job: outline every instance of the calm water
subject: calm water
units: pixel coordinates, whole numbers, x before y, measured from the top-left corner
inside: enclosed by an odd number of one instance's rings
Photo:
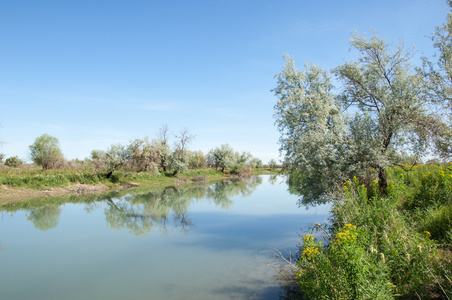
[[[0,299],[7,299],[184,299],[279,299],[280,288],[275,280],[275,264],[271,264],[274,252],[270,248],[295,251],[300,232],[313,222],[324,222],[327,218],[328,207],[320,206],[310,209],[298,208],[296,196],[288,193],[288,188],[283,177],[261,176],[249,179],[245,182],[225,182],[206,187],[200,187],[184,190],[169,188],[162,192],[134,191],[139,194],[100,196],[69,197],[36,201],[33,207],[27,204],[16,207],[4,208],[0,215]]]

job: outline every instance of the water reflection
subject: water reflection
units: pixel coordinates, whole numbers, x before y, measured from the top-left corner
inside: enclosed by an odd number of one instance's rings
[[[168,229],[169,225],[173,228],[178,228],[183,231],[188,231],[194,224],[190,218],[188,210],[193,201],[198,201],[202,199],[209,201],[224,210],[229,209],[233,204],[232,198],[236,196],[249,197],[262,182],[262,178],[258,176],[252,176],[235,180],[221,181],[209,186],[197,186],[183,189],[173,186],[168,187],[158,192],[137,190],[133,193],[122,195],[118,192],[101,195],[88,195],[77,197],[50,198],[2,207],[3,211],[13,212],[27,210],[27,219],[32,222],[35,228],[45,231],[57,227],[62,209],[62,205],[68,203],[85,203],[85,212],[90,213],[103,206],[107,224],[110,228],[118,230],[125,229],[137,236],[143,236],[149,234],[157,226],[164,234]]]
[[[43,207],[34,209],[30,209],[27,213],[27,219],[32,222],[35,228],[45,231],[54,228],[58,225],[61,212],[61,208],[56,206],[47,206]]]
[[[1,207],[0,240],[6,249],[0,252],[0,281],[2,285],[2,299],[89,299],[96,295],[96,299],[151,299],[185,299],[296,299],[296,289],[280,287],[275,271],[273,249],[296,251],[299,240],[298,232],[309,224],[326,219],[326,209],[322,208],[309,211],[297,208],[297,197],[288,193],[285,177],[264,175],[237,181],[223,181],[207,186],[193,186],[183,189],[176,186],[154,191],[142,188],[131,191],[116,191],[101,195],[87,195],[37,199]]]

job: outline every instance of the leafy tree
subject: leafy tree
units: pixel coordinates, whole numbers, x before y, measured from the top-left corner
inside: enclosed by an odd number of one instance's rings
[[[189,160],[188,151],[186,150],[176,150],[172,152],[172,153],[169,157],[169,162],[170,170],[173,171],[173,176],[177,175],[175,174],[181,173],[187,170],[189,165]]]
[[[111,145],[109,149],[108,150],[107,149],[105,162],[107,166],[107,178],[110,178],[115,170],[124,165],[127,161],[130,156],[130,153],[126,147],[120,144],[115,144],[117,145]]]
[[[257,158],[252,158],[249,163],[250,166],[254,168],[261,168],[263,164],[262,160],[261,160]]]
[[[175,148],[173,152],[169,158],[169,162],[170,168],[173,172],[173,176],[188,169],[189,159],[188,152],[186,148],[189,143],[194,139],[194,135],[190,134],[187,127],[178,134],[174,135],[176,139]]]
[[[271,159],[268,164],[269,168],[273,170],[274,169],[276,169],[277,165],[277,163],[275,159]]]
[[[159,161],[159,167],[165,172],[167,171],[170,165],[170,163],[169,158],[171,154],[171,150],[169,146],[165,140],[157,140],[154,144],[156,159],[156,161]]]
[[[343,182],[354,175],[371,180],[369,170],[376,170],[381,190],[385,193],[387,186],[385,167],[397,165],[401,157],[407,154],[423,155],[434,142],[445,141],[440,137],[446,137],[451,132],[436,115],[431,114],[425,94],[421,77],[409,63],[413,52],[404,50],[402,43],[394,50],[382,39],[375,35],[370,38],[354,34],[350,45],[359,52],[360,56],[356,61],[348,62],[332,71],[343,87],[342,93],[335,94],[329,73],[316,66],[306,66],[304,71],[298,72],[291,57],[286,57],[286,63],[281,73],[277,75],[278,84],[274,91],[279,100],[275,108],[276,122],[281,133],[281,151],[286,153],[285,162],[291,172],[297,173],[303,183],[313,184],[320,190],[310,196],[319,197],[321,191]],[[356,112],[352,118],[342,112],[346,109]]]
[[[202,168],[206,166],[206,158],[202,151],[200,150],[196,151],[192,151],[188,153],[189,157],[189,168],[194,169],[198,168]]]
[[[4,153],[0,153],[0,163],[3,163],[3,158],[4,160],[5,154]]]
[[[452,109],[452,13],[449,11],[447,22],[436,28],[434,33],[431,38],[437,51],[436,55],[437,60],[436,64],[430,62],[427,58],[423,58],[424,64],[424,69],[420,71],[425,76],[427,80],[426,82],[431,96],[433,97],[434,101],[442,107],[447,109],[447,113],[452,116],[450,113]],[[448,1],[450,7],[452,7],[452,1]]]
[[[42,166],[43,170],[52,169],[58,167],[64,162],[64,157],[62,153],[60,148],[58,139],[54,137],[47,134],[43,134],[43,135],[37,138],[33,144],[29,146],[32,161],[37,165]]]
[[[427,58],[423,57],[423,67],[418,70],[423,77],[427,93],[426,97],[430,98],[435,106],[437,114],[442,116],[444,122],[448,123],[449,127],[452,125],[452,42],[452,14],[450,11],[446,23],[436,28],[432,38],[433,44],[437,51],[435,55],[437,59],[436,63],[431,62]],[[452,154],[452,145],[450,136],[443,137],[435,141],[440,149],[439,154],[448,159]],[[448,1],[450,7],[452,8],[452,1]]]
[[[217,147],[209,152],[208,157],[209,155],[209,160],[213,166],[214,165],[217,168],[221,168],[222,173],[226,169],[231,167],[236,163],[236,159],[235,152],[231,146],[227,144],[224,144],[219,147]]]
[[[161,162],[161,159],[157,149],[156,148],[157,141],[154,140],[150,143],[148,136],[143,139],[137,139],[131,142],[128,147],[128,151],[130,155],[128,163],[129,163],[130,167],[134,169],[139,172],[144,171],[151,172],[157,174],[158,172],[158,168]]]
[[[105,156],[105,151],[99,150],[92,150],[91,153],[91,158],[92,160],[96,160],[103,159]]]
[[[285,56],[286,62],[282,71],[277,76],[278,84],[274,91],[279,100],[275,107],[275,113],[276,123],[281,134],[280,141],[280,151],[284,153],[286,169],[291,173],[290,180],[300,179],[304,197],[316,199],[329,187],[334,185],[336,180],[345,180],[344,176],[339,172],[341,159],[341,146],[344,142],[345,125],[340,109],[336,104],[330,77],[328,73],[316,66],[305,66],[305,70],[300,71],[296,68],[292,58]],[[315,194],[307,196],[311,189]]]

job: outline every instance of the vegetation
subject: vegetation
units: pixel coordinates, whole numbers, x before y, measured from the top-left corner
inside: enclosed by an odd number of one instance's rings
[[[31,159],[36,165],[41,166],[44,170],[56,168],[62,165],[64,161],[64,158],[60,148],[58,139],[47,134],[43,134],[43,135],[37,138],[33,144],[29,146]]]
[[[10,157],[5,160],[5,165],[7,166],[14,167],[18,167],[23,164],[23,161],[16,156],[12,156],[14,157]]]
[[[316,66],[308,66],[302,71],[297,70],[292,59],[286,55],[286,65],[277,77],[278,83],[274,91],[278,99],[275,116],[281,135],[281,151],[286,155],[285,166],[290,175],[291,190],[301,194],[300,204],[308,205],[332,199],[332,215],[329,224],[314,224],[314,229],[321,231],[321,235],[304,235],[297,260],[291,264],[295,270],[293,278],[303,294],[303,299],[425,299],[452,297],[452,163],[447,163],[452,153],[451,93],[452,33],[452,14],[449,14],[448,23],[438,28],[432,38],[437,51],[438,63],[432,63],[425,57],[421,68],[411,66],[412,51],[406,51],[401,43],[394,49],[376,34],[369,38],[354,33],[350,46],[359,52],[359,58],[327,72]],[[435,157],[440,164],[422,164],[420,159],[427,155]],[[333,87],[330,73],[343,85],[340,91]]]
[[[38,229],[45,231],[58,226],[61,210],[60,205],[68,203],[80,203],[85,205],[85,209],[89,212],[96,208],[101,202],[105,207],[104,214],[108,226],[115,230],[127,229],[131,233],[137,236],[147,235],[157,227],[165,231],[167,226],[172,225],[186,231],[193,225],[190,219],[188,208],[193,201],[204,198],[223,208],[227,208],[232,205],[233,197],[240,194],[245,195],[251,194],[256,187],[262,183],[262,178],[255,176],[250,176],[218,181],[212,184],[196,184],[187,186],[182,189],[175,185],[167,186],[161,185],[154,187],[137,188],[125,191],[112,191],[102,194],[72,195],[60,197],[47,197],[18,202],[0,206],[2,211],[7,211],[11,213],[21,210],[27,211],[27,219]],[[211,173],[219,173],[211,170]],[[134,175],[139,173],[128,173]]]
[[[8,158],[5,163],[5,167],[0,168],[0,193],[3,193],[2,186],[15,189],[20,188],[42,190],[59,187],[66,187],[73,184],[104,185],[111,187],[130,187],[138,184],[147,185],[173,185],[175,180],[181,183],[193,181],[202,182],[231,175],[238,176],[248,176],[263,171],[262,162],[247,152],[240,153],[235,151],[229,146],[225,146],[231,154],[228,163],[224,163],[224,157],[213,158],[214,149],[207,156],[200,151],[191,151],[186,148],[194,137],[186,129],[175,135],[175,144],[172,150],[168,143],[168,127],[163,126],[159,138],[152,140],[148,137],[133,140],[127,145],[115,144],[110,146],[106,151],[100,150],[92,150],[91,157],[84,160],[65,161],[58,144],[58,139],[45,134],[37,138],[30,147],[31,155],[34,161],[34,165],[25,164],[21,166],[22,162],[16,157]],[[212,169],[221,167],[221,172]],[[258,165],[261,169],[255,169]]]
[[[398,167],[388,169],[388,194],[383,196],[377,181],[368,189],[355,178],[351,181],[347,181],[333,208],[332,225],[328,228],[321,227],[328,234],[326,245],[311,235],[304,236],[301,251],[301,256],[296,265],[296,277],[302,290],[309,299],[391,299],[396,296],[404,298],[418,297],[424,299],[442,296],[446,298],[452,296],[451,240],[452,234],[452,173],[450,164],[443,166],[420,166],[409,172]]]
[[[275,108],[276,122],[281,133],[281,150],[285,155],[285,164],[290,172],[301,173],[303,186],[314,191],[307,191],[305,196],[317,197],[325,191],[336,187],[352,176],[356,176],[365,182],[371,182],[377,175],[380,188],[384,193],[387,189],[386,168],[391,166],[400,165],[408,161],[415,163],[432,149],[442,157],[448,156],[448,148],[443,146],[451,142],[452,130],[439,115],[432,113],[431,102],[423,78],[410,63],[410,59],[413,55],[411,51],[405,51],[401,43],[394,51],[384,40],[375,35],[369,38],[354,33],[350,46],[359,52],[360,56],[356,61],[348,62],[336,68],[331,72],[343,87],[342,92],[336,93],[329,73],[316,66],[306,66],[304,71],[297,70],[292,59],[286,55],[286,64],[278,77],[278,83],[274,91],[279,100]]]

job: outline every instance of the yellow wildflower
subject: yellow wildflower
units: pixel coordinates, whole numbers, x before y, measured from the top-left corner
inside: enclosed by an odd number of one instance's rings
[[[318,248],[314,247],[308,247],[302,252],[302,256],[310,260],[317,255],[321,253],[320,252]]]

